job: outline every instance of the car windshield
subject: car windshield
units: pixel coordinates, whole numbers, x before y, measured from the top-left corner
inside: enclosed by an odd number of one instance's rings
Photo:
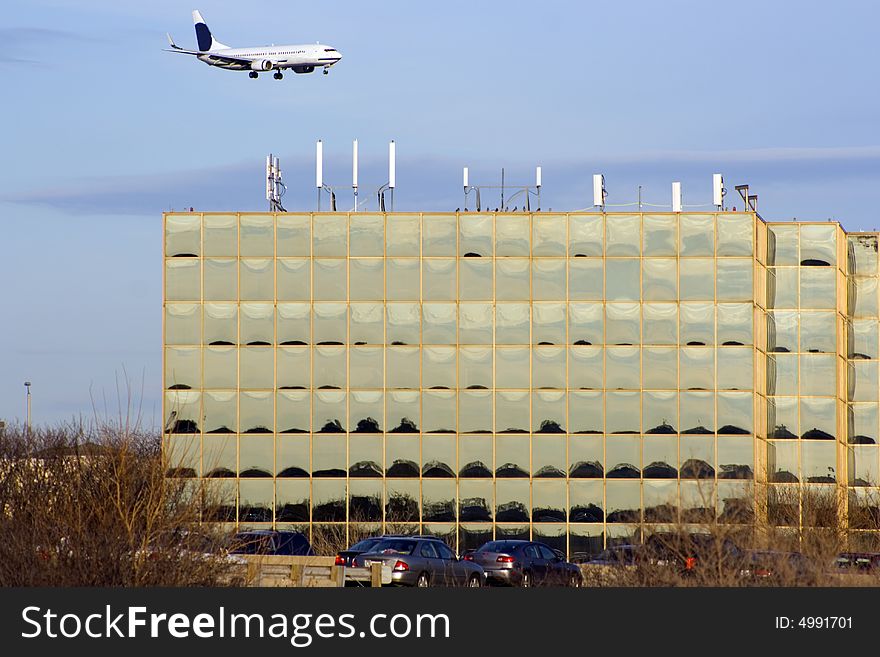
[[[417,541],[409,539],[384,539],[370,549],[371,552],[387,554],[399,554],[408,555],[412,554],[415,548]]]
[[[360,541],[356,543],[349,548],[350,551],[357,551],[364,552],[368,551],[383,539],[377,538],[368,538]]]
[[[518,544],[510,541],[490,541],[478,549],[477,552],[509,552],[517,549]]]

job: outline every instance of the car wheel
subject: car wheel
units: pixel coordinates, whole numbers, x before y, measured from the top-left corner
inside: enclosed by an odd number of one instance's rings
[[[530,588],[532,585],[532,581],[531,574],[527,571],[523,573],[521,581],[521,587],[526,588]]]
[[[416,583],[416,587],[425,588],[429,586],[429,578],[427,572],[422,572],[419,576]]]
[[[468,581],[467,586],[470,587],[481,587],[482,583],[481,579],[479,575],[472,575]]]

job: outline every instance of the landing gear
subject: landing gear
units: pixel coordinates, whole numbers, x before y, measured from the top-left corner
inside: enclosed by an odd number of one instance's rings
[[[249,73],[249,77],[253,79],[257,78],[258,77],[258,73],[255,71],[250,71]]]
[[[275,80],[280,80],[283,78],[283,74],[279,71],[276,71],[273,76]]]
[[[329,67],[327,66],[325,66],[323,70],[323,74],[325,75],[329,74]]]

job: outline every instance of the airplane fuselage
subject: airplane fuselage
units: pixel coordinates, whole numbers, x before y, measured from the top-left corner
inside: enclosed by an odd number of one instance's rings
[[[342,57],[335,48],[321,44],[300,45],[287,45],[246,48],[230,48],[200,53],[197,58],[206,64],[230,70],[249,70],[262,71],[284,69],[292,69],[299,73],[307,73],[319,68],[326,68],[338,62]],[[229,57],[244,61],[230,62]]]

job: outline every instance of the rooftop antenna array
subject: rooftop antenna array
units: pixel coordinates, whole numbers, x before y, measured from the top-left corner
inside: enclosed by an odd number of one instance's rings
[[[682,197],[681,182],[672,182],[672,212],[682,212]]]
[[[385,212],[386,208],[385,203],[385,194],[389,192],[390,200],[390,211],[394,213],[394,189],[396,185],[396,143],[392,140],[389,144],[389,165],[388,182],[381,186],[377,192],[377,198],[380,212]]]
[[[535,185],[511,186],[505,184],[504,169],[502,169],[501,200],[501,205],[498,209],[504,212],[509,211],[511,202],[520,195],[524,195],[522,210],[526,212],[531,212],[531,196],[535,196],[537,200],[537,206],[536,211],[541,211],[542,167],[536,166],[536,172]],[[464,212],[468,212],[468,198],[471,192],[475,192],[475,210],[478,212],[482,211],[481,190],[494,189],[500,189],[496,186],[470,185],[469,180],[469,167],[463,167]],[[510,196],[506,196],[506,189],[516,190]]]
[[[606,204],[607,192],[605,184],[605,179],[603,174],[593,174],[593,207],[599,207],[603,212]]]
[[[329,194],[331,203],[331,211],[336,212],[336,197],[334,189],[324,183],[323,172],[323,144],[322,140],[318,140],[316,144],[316,178],[317,200],[317,211],[321,212],[321,202],[322,192],[326,192]]]
[[[742,185],[736,185],[735,189],[740,195],[744,202],[746,210],[750,210],[757,213],[757,202],[758,196],[749,194],[749,184],[744,184]]]
[[[282,180],[279,158],[270,153],[266,159],[266,199],[269,203],[269,212],[287,212],[281,203],[281,198],[287,190]]]
[[[713,174],[713,204],[717,210],[723,210],[723,201],[727,191],[725,188],[722,174],[718,173]]]

